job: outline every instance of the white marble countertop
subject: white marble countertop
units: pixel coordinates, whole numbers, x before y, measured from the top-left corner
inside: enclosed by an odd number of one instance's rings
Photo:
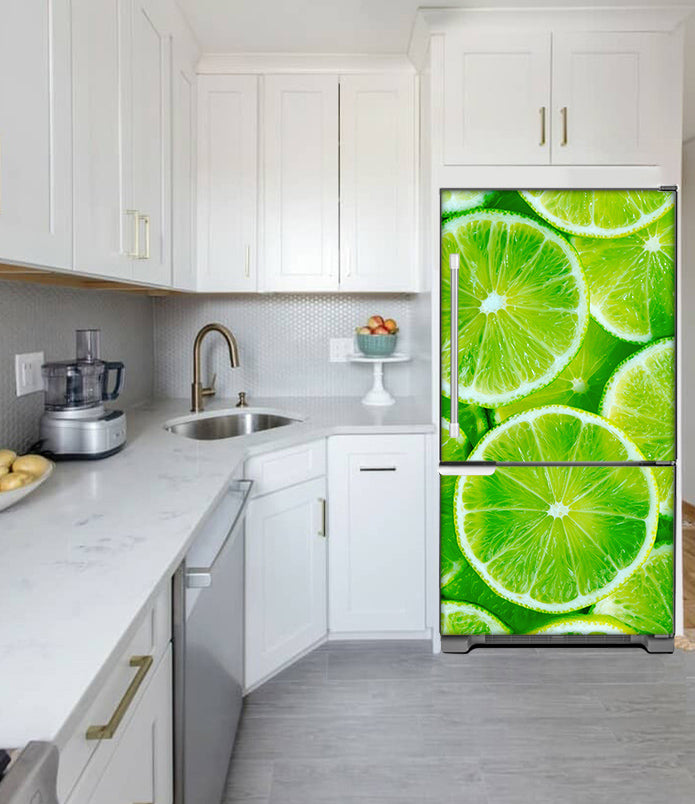
[[[165,420],[187,414],[187,400],[162,400],[128,411],[128,444],[121,453],[101,461],[60,463],[47,483],[17,505],[0,513],[0,747],[20,747],[33,738],[63,744],[107,671],[111,659],[124,646],[130,627],[181,561],[200,524],[233,477],[242,477],[244,459],[252,455],[333,434],[433,432],[427,401],[404,397],[389,408],[367,408],[356,398],[296,398],[250,399],[251,407],[268,407],[304,418],[302,422],[247,436],[217,441],[193,441],[167,432],[161,427]],[[218,399],[207,403],[206,410],[233,407],[231,402]]]

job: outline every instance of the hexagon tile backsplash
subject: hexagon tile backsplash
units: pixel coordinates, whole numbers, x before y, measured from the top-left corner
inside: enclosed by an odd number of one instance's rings
[[[237,339],[240,353],[240,368],[230,369],[224,340],[213,333],[204,341],[202,356],[202,381],[207,384],[216,372],[218,397],[234,399],[240,390],[252,396],[362,396],[371,385],[370,366],[329,362],[329,339],[333,337],[352,337],[355,327],[364,323],[374,314],[395,318],[400,326],[398,351],[409,353],[411,349],[414,297],[406,295],[268,294],[251,296],[227,295],[174,296],[155,300],[155,393],[160,397],[188,397],[192,377],[192,351],[195,334],[205,323],[218,322],[229,327]],[[387,386],[397,397],[413,394],[410,363],[388,366],[386,378]]]

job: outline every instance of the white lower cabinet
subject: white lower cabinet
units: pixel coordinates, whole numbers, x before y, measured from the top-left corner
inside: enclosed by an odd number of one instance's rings
[[[323,476],[253,499],[249,504],[246,521],[246,637],[245,684],[247,688],[253,686],[301,654],[326,634],[326,562],[325,512],[326,480]]]
[[[336,436],[328,439],[329,545],[329,629],[331,633],[422,631],[425,627],[425,436],[417,434],[394,435]]]

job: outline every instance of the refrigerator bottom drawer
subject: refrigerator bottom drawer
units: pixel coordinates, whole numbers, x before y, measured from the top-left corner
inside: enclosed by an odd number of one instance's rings
[[[511,645],[643,645],[654,650],[672,650],[674,608],[674,467],[600,466],[528,466],[498,467],[493,474],[441,478],[441,632],[444,650],[463,651],[480,644]]]

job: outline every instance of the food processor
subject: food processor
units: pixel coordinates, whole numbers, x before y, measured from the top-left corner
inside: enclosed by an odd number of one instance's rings
[[[100,330],[96,329],[76,330],[76,359],[72,361],[50,362],[42,366],[45,394],[45,410],[40,423],[41,450],[59,459],[95,459],[107,457],[122,449],[126,440],[126,416],[121,410],[106,410],[102,402],[115,400],[120,394],[124,379],[124,366],[122,362],[104,361],[100,359]],[[111,373],[115,375],[112,384]]]

